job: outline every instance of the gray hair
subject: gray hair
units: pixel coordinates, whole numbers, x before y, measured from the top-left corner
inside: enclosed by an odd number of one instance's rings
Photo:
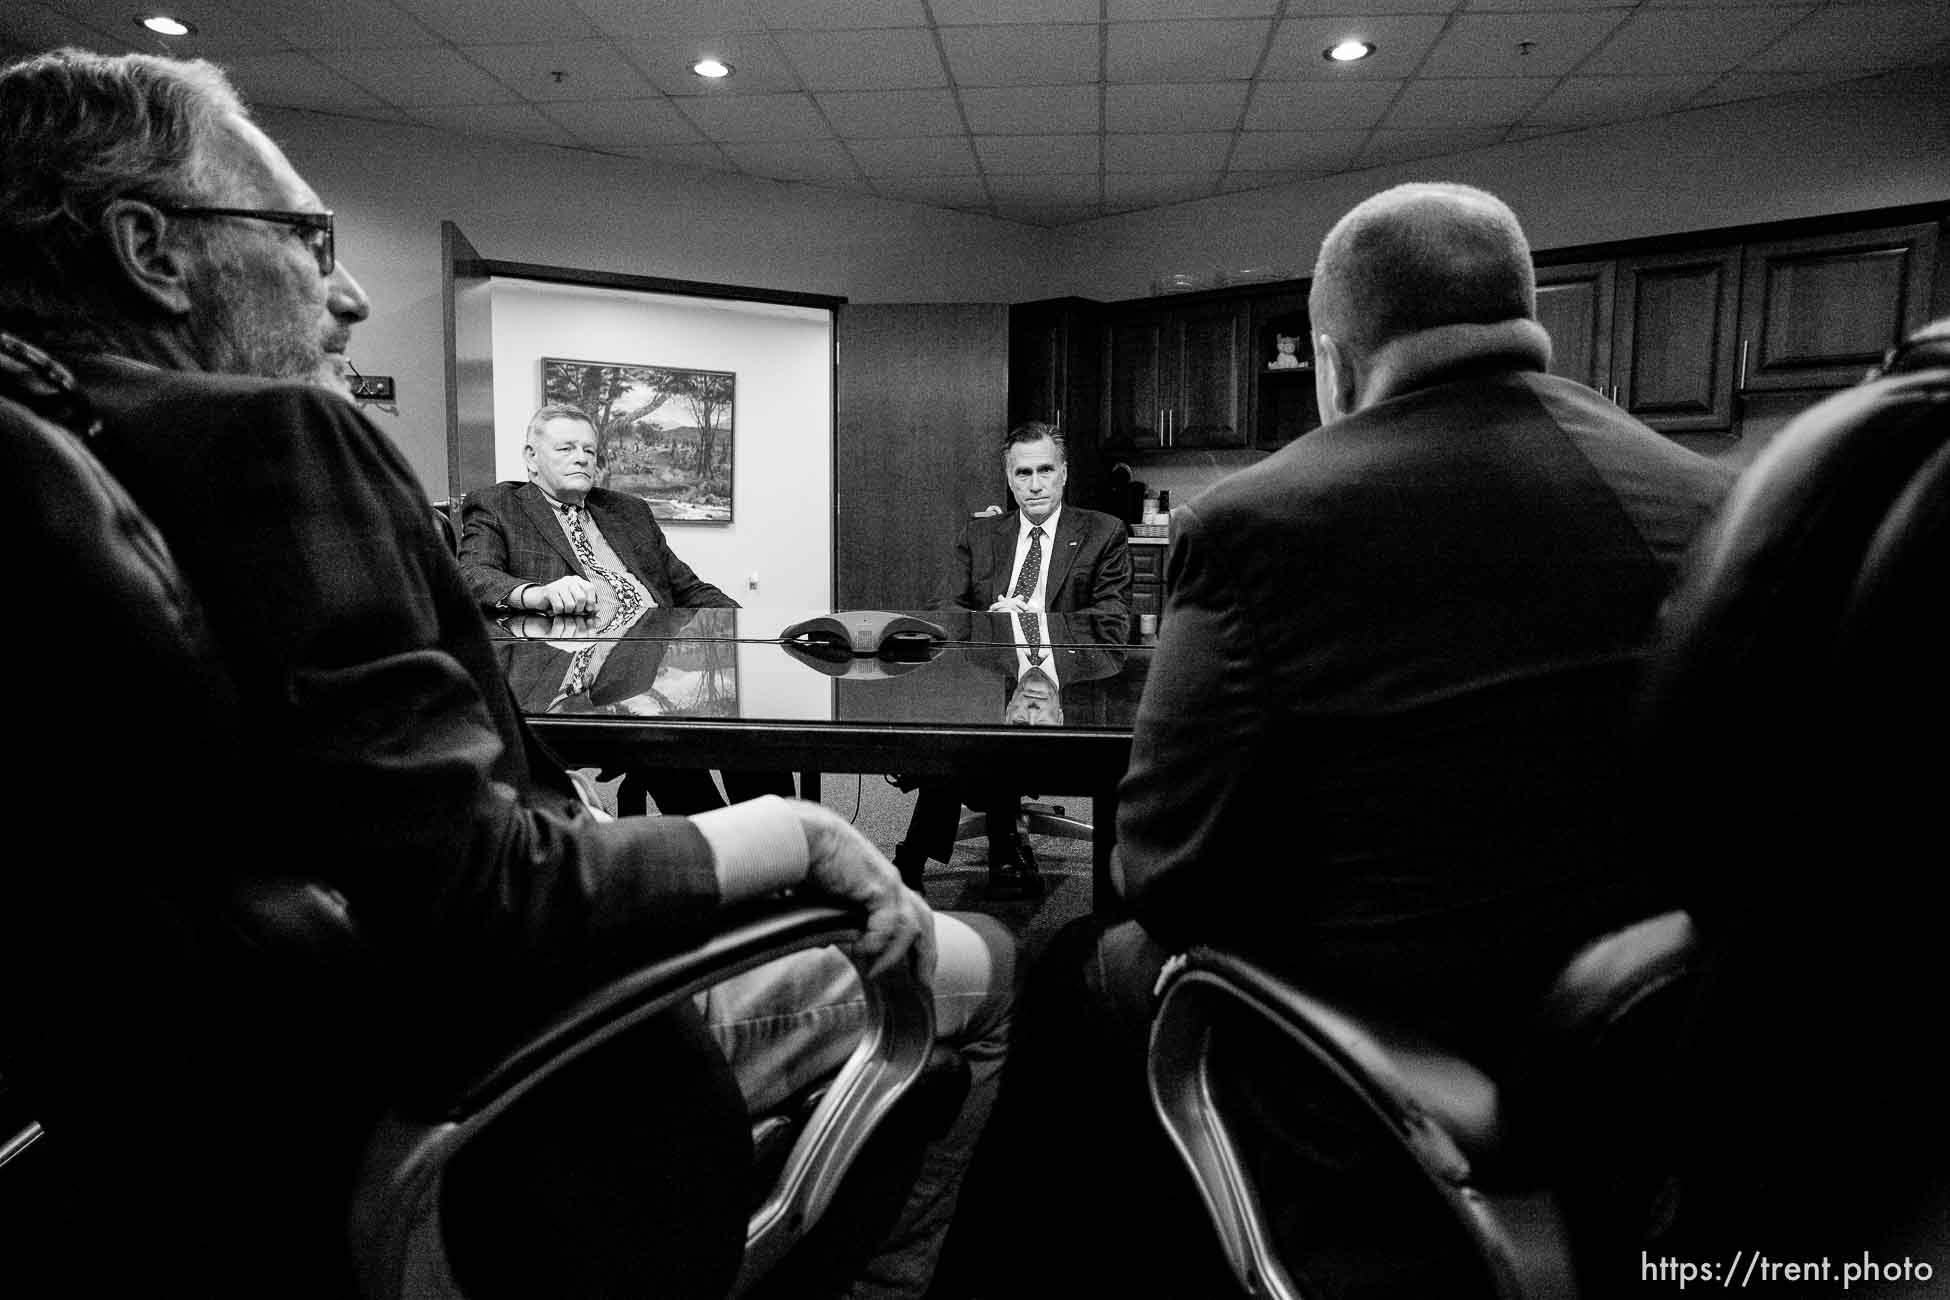
[[[221,164],[207,148],[225,117],[250,115],[222,69],[205,61],[136,54],[105,56],[78,49],[58,49],[0,69],[0,326],[56,346],[100,342],[126,312],[125,291],[102,250],[103,214],[116,199],[135,197],[161,203],[192,204],[217,184]]]
[[[1067,440],[1053,425],[1038,421],[1028,421],[1011,428],[1006,435],[1002,447],[1005,463],[1010,448],[1018,444],[1037,441],[1047,438],[1054,444],[1059,462],[1067,464]]]
[[[578,406],[566,403],[551,403],[541,407],[530,417],[525,434],[525,441],[531,444],[536,443],[548,421],[560,418],[570,418],[586,423],[597,433],[600,442],[602,432],[588,413]]]
[[[1488,192],[1453,183],[1410,183],[1383,191],[1355,206],[1335,224],[1322,243],[1310,291],[1310,325],[1365,356],[1392,339],[1442,325],[1497,322],[1535,317],[1535,283],[1529,246],[1513,211]]]

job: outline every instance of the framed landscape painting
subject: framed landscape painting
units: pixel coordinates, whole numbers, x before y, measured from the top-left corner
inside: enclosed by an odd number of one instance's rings
[[[599,486],[643,498],[661,523],[729,523],[733,518],[733,476],[735,373],[628,363],[600,362],[543,357],[542,364],[543,402],[572,404],[587,412],[602,438],[602,465],[598,473]]]

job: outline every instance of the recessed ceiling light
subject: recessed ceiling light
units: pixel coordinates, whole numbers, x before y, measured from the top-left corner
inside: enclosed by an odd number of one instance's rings
[[[729,76],[733,72],[732,66],[714,58],[703,58],[691,65],[691,70],[699,76],[711,79],[721,79]]]
[[[157,15],[141,16],[136,19],[139,25],[159,35],[177,37],[193,34],[195,29],[191,24],[170,16],[158,14]]]
[[[1339,43],[1323,51],[1323,57],[1329,61],[1342,62],[1352,62],[1367,58],[1375,52],[1376,47],[1373,43],[1350,39]]]

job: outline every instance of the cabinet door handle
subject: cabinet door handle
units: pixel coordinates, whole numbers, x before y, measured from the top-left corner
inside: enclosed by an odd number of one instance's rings
[[[1745,338],[1741,339],[1736,390],[1744,390],[1746,384],[1749,340]]]

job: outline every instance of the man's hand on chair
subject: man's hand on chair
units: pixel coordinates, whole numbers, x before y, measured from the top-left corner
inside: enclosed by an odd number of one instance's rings
[[[869,974],[883,972],[911,952],[917,973],[925,981],[932,982],[936,961],[934,921],[926,901],[903,884],[895,867],[854,825],[821,804],[803,800],[789,800],[789,804],[799,816],[809,849],[808,883],[826,896],[866,906],[869,914],[866,931],[856,945],[857,952],[872,958]]]

